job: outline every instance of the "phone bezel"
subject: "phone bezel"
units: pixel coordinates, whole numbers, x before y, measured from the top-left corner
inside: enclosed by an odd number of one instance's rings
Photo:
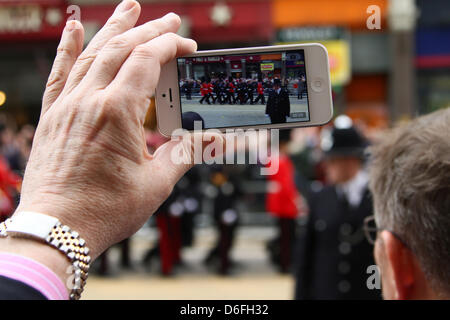
[[[300,122],[293,122],[278,124],[249,125],[232,127],[215,128],[223,132],[234,128],[253,129],[265,128],[272,129],[277,128],[281,129],[283,128],[306,127],[323,125],[327,123],[332,119],[333,113],[333,108],[331,92],[331,84],[328,59],[328,53],[326,49],[323,45],[316,43],[310,43],[308,44],[296,44],[232,49],[200,51],[184,57],[195,57],[212,56],[234,54],[246,54],[298,50],[303,49],[305,54],[306,70],[306,76],[308,88],[308,100],[310,116],[310,121]],[[164,135],[169,137],[175,129],[181,128],[181,110],[177,60],[175,59],[162,67],[159,83],[155,91],[158,130]],[[169,90],[172,90],[172,102],[170,102],[170,97]],[[317,81],[321,82],[321,87],[316,87]]]

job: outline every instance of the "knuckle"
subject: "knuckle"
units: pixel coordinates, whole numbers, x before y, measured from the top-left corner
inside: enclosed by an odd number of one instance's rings
[[[109,40],[107,44],[107,48],[118,49],[125,48],[129,46],[129,42],[124,36],[120,35],[121,36],[115,36]]]
[[[118,31],[122,29],[123,23],[122,19],[119,17],[113,16],[108,20],[107,25],[107,29],[111,30],[112,31]]]
[[[117,102],[117,98],[116,100],[112,95],[102,95],[104,96],[100,99],[101,101],[100,105],[101,104],[103,112],[108,114],[109,113],[116,108],[115,107],[115,106]]]
[[[133,57],[138,59],[149,60],[157,59],[158,57],[158,49],[154,48],[144,45],[139,45],[137,46],[136,46],[132,53]]]
[[[165,36],[171,39],[174,39],[179,37],[178,35],[172,32],[169,32],[165,34]]]
[[[51,73],[46,84],[46,88],[48,88],[52,87],[56,84],[63,82],[65,79],[65,73],[62,69],[58,68],[55,68]]]
[[[88,64],[92,63],[95,58],[96,58],[96,54],[83,54],[79,56],[75,64],[75,66],[79,66],[78,65],[87,63]]]
[[[167,38],[168,41],[176,43],[180,37],[176,34],[172,32],[168,32],[170,33],[166,33],[161,36]]]
[[[118,98],[114,95],[108,94],[104,94],[100,100],[101,111],[102,117],[103,117],[110,120],[119,120],[121,117],[119,102]]]
[[[63,45],[64,46],[58,46],[57,49],[57,56],[70,56],[72,55],[72,51],[70,49]]]

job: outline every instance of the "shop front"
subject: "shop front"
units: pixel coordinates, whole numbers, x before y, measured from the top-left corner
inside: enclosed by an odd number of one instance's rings
[[[346,113],[365,122],[372,117],[379,120],[369,122],[383,127],[387,122],[387,92],[389,51],[387,47],[386,24],[387,0],[370,1],[362,0],[355,1],[349,0],[318,0],[314,1],[298,0],[274,0],[273,13],[273,23],[278,44],[318,42],[324,45],[328,50],[330,69],[330,74],[333,90],[335,113]],[[368,31],[366,24],[368,16],[367,8],[371,5],[379,5],[381,14],[381,30]],[[295,69],[287,64],[287,77],[295,73]],[[369,94],[358,94],[361,92],[369,92]]]
[[[0,56],[0,68],[1,72],[0,83],[0,90],[4,96],[1,110],[4,115],[14,118],[18,125],[29,123],[36,123],[39,117],[43,92],[48,75],[50,71],[58,42],[68,16],[67,11],[68,4],[64,1],[56,0],[36,0],[34,1],[12,1],[0,2],[0,41],[1,45]]]
[[[184,36],[193,38],[198,42],[200,50],[204,49],[223,48],[269,44],[273,33],[271,22],[271,0],[213,1],[214,0],[195,1],[161,1],[141,2],[142,12],[138,24],[160,17],[170,12],[176,12],[182,19],[182,26],[179,33]],[[92,28],[90,34],[94,34],[96,30],[102,26],[114,9],[113,3],[108,3],[92,1],[72,1],[80,5],[82,14],[82,21]]]

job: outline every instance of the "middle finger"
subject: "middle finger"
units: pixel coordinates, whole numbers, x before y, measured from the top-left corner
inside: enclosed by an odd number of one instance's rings
[[[114,37],[103,47],[86,75],[85,80],[89,88],[93,88],[102,89],[108,86],[130,54],[138,45],[145,43],[163,34],[177,31],[181,23],[179,16],[173,13],[170,13],[161,18],[151,21],[127,31],[124,33]]]

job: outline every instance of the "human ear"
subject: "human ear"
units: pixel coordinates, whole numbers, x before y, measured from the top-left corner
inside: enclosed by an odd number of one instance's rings
[[[383,243],[379,246],[379,250],[382,250],[381,254],[384,255],[383,268],[385,273],[385,280],[387,286],[389,286],[389,292],[385,296],[386,299],[404,300],[412,298],[414,293],[413,291],[415,282],[415,269],[414,257],[412,253],[398,238],[388,231],[381,231],[378,236],[378,241]]]

